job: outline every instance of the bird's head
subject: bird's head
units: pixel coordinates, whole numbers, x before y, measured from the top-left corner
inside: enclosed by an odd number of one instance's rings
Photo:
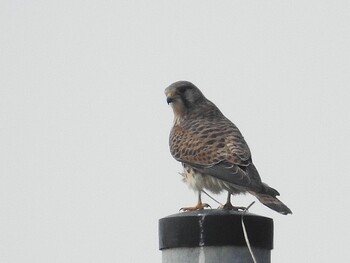
[[[206,99],[202,93],[195,85],[190,82],[186,81],[179,81],[172,84],[165,89],[165,94],[167,98],[167,103],[171,105],[174,111],[175,117],[180,117],[182,116],[191,109],[195,107],[199,104]]]

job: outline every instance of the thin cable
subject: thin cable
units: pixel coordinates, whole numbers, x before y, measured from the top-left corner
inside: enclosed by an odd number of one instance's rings
[[[223,206],[223,204],[222,204],[214,198],[207,193],[206,191],[202,190],[201,191],[207,195],[207,196],[220,205]]]
[[[244,235],[246,243],[252,258],[254,263],[258,263],[257,262],[255,258],[254,254],[251,248],[249,240],[245,226],[244,221],[244,217],[249,208],[256,202],[254,201],[246,208],[245,208],[242,214],[241,218],[241,222]]]

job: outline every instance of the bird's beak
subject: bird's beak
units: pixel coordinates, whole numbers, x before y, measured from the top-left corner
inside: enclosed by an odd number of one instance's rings
[[[167,104],[169,104],[175,102],[176,98],[177,100],[178,94],[177,96],[176,91],[168,88],[165,90],[165,94],[167,99]]]
[[[172,97],[167,97],[167,103],[168,105],[173,102],[174,102],[175,99]]]

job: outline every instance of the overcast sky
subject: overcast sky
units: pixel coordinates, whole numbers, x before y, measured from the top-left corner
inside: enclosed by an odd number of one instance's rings
[[[176,80],[190,80],[239,127],[251,149],[254,161],[264,181],[280,191],[282,199],[295,213],[290,216],[282,216],[257,202],[249,211],[275,219],[275,248],[272,253],[272,262],[346,262],[349,258],[349,167],[350,37],[350,1],[274,1],[94,1],[37,1],[1,0],[0,7],[0,263],[161,262],[161,254],[158,250],[158,219],[177,212],[179,208],[196,204],[196,194],[181,181],[181,165],[171,157],[168,147],[168,136],[174,116],[165,99],[164,89]],[[236,205],[247,205],[257,199],[249,195],[233,199]],[[204,201],[216,207],[214,202],[204,196]],[[224,202],[225,194],[215,197]]]

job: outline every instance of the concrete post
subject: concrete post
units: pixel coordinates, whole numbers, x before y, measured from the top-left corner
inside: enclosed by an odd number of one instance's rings
[[[163,218],[159,220],[159,248],[162,252],[162,263],[233,263],[249,263],[253,261],[245,240],[241,223],[241,212],[232,211],[228,211],[220,209],[205,210],[190,212],[183,212]],[[273,247],[273,219],[246,213],[244,217],[244,221],[251,248],[258,263],[271,263],[271,250]]]

